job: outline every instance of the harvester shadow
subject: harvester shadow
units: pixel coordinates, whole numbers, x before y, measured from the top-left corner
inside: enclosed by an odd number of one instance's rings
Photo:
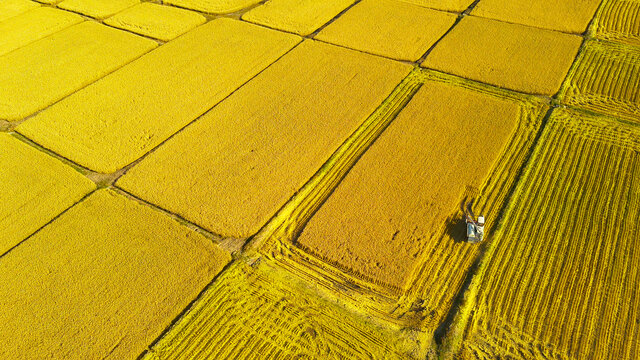
[[[466,223],[464,217],[460,214],[456,214],[453,218],[449,219],[445,225],[444,232],[446,236],[450,238],[456,243],[467,242],[466,229]]]

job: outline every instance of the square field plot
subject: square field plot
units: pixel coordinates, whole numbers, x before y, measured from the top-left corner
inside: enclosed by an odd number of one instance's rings
[[[458,23],[449,34],[442,39],[422,64],[423,66],[493,85],[531,94],[553,95],[557,92],[575,57],[583,39],[577,36],[471,16],[467,16]]]
[[[19,359],[25,354],[37,359],[135,359],[204,288],[231,258],[207,239],[163,214],[108,190],[100,190],[69,210],[25,242],[3,257],[0,263],[0,337],[4,340],[0,345],[0,357],[4,359]]]
[[[140,2],[139,0],[65,0],[60,3],[57,6],[63,9],[79,13],[97,19],[103,19],[113,15]]]
[[[585,44],[575,64],[566,79],[559,97],[563,103],[615,116],[640,123],[640,48],[602,41],[590,41]]]
[[[454,14],[445,13],[394,0],[366,0],[357,4],[319,33],[315,38],[324,41],[358,50],[401,60],[416,61],[452,26],[456,19]]]
[[[41,5],[33,1],[25,0],[3,0],[0,4],[0,21],[13,17],[32,9],[36,8]]]
[[[352,298],[359,305],[392,321],[433,331],[445,317],[479,251],[479,246],[467,243],[461,207],[472,200],[474,212],[488,217],[486,233],[489,238],[496,219],[534,140],[547,106],[536,97],[519,95],[432,71],[414,70],[366,122],[366,128],[378,127],[377,122],[392,123],[378,138],[363,129],[361,137],[370,139],[358,145],[366,152],[358,159],[350,145],[344,145],[300,192],[293,201],[294,210],[289,213],[289,203],[284,209],[284,224],[264,227],[280,226],[285,232],[274,231],[268,235],[259,234],[258,239],[266,238],[259,251],[275,258],[282,266]],[[355,156],[355,164],[350,170],[346,161]],[[400,112],[394,104],[407,104]],[[360,141],[350,139],[346,144]]]
[[[154,41],[90,21],[85,21],[15,50],[0,57],[0,97],[0,119],[12,121],[23,119],[102,77],[158,46]]]
[[[631,45],[640,46],[640,1],[636,0],[604,0],[593,21],[590,31],[593,36],[602,39],[624,43]]]
[[[310,0],[271,0],[251,10],[242,16],[242,19],[248,21],[277,29],[302,35],[309,35],[335,17],[342,11],[355,2],[355,0],[326,0],[322,1]]]
[[[162,3],[174,5],[207,13],[220,14],[230,13],[238,11],[256,4],[263,0],[166,0]]]
[[[56,32],[83,21],[83,18],[79,15],[64,11],[48,7],[39,7],[1,22],[0,23],[0,55],[3,55],[37,40],[43,38]]]
[[[468,303],[462,313],[473,314],[466,324],[465,338],[462,343],[462,358],[590,359],[639,359],[640,344],[637,340],[640,329],[640,251],[638,245],[638,225],[640,221],[640,128],[624,124],[616,119],[590,116],[576,111],[556,109],[552,114],[508,207],[503,221],[480,267],[469,293],[478,295],[467,299]]]
[[[400,1],[434,9],[455,12],[462,12],[468,8],[474,1],[472,0],[402,0]]]
[[[507,22],[520,24],[564,32],[582,34],[586,29],[589,24],[602,0],[538,0],[534,1],[528,0],[511,0],[507,1],[499,0],[482,0],[476,4],[470,15],[495,19]]]
[[[0,256],[94,189],[95,184],[70,167],[40,151],[7,134],[0,134],[0,202]]]
[[[310,291],[309,285],[293,278],[281,269],[262,260],[251,267],[239,261],[229,267],[160,340],[150,348],[141,360],[239,359],[404,359],[419,358],[416,353],[409,354],[412,342],[390,329],[377,325],[365,318],[347,311],[338,304],[321,299],[315,291]]]
[[[105,173],[114,172],[139,158],[208,110],[300,42],[300,37],[267,29],[243,22],[229,19],[216,19],[164,45],[117,71],[65,99],[18,126],[17,131],[46,147],[90,169]]]
[[[376,108],[411,69],[408,65],[314,41],[309,39],[301,44],[131,169],[117,183],[120,187],[223,236],[247,237],[256,233],[276,212],[323,164],[342,143]]]
[[[178,36],[202,24],[206,21],[205,17],[194,12],[173,7],[150,3],[142,3],[121,12],[105,20],[105,24],[164,41],[169,41]]]

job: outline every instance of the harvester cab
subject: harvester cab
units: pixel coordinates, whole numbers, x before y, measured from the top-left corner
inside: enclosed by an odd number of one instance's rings
[[[468,242],[473,243],[478,243],[482,241],[484,236],[484,231],[485,221],[484,216],[480,215],[475,221],[474,216],[469,205],[468,207],[469,214],[465,214],[466,219],[465,219],[467,230],[467,234]]]

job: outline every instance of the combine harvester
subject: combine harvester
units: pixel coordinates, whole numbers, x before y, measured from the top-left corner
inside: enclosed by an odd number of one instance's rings
[[[467,212],[464,212],[467,231],[468,242],[473,243],[478,243],[482,241],[484,236],[484,228],[485,222],[483,214],[477,217],[477,221],[473,219],[476,218],[471,209],[471,202],[467,206]]]

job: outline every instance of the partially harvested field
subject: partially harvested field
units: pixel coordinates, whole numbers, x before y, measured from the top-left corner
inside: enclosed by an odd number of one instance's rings
[[[637,122],[640,122],[640,48],[604,41],[590,41],[585,44],[567,77],[558,98],[565,104],[575,106]]]
[[[598,117],[575,111],[555,108],[509,207],[469,293],[477,293],[477,297],[469,297],[462,313],[471,314],[470,322],[460,321],[459,326],[467,325],[462,346],[462,358],[591,359],[637,359],[640,355],[640,344],[637,340],[640,332],[640,252],[637,245],[637,225],[640,221],[640,129],[611,118]]]
[[[604,0],[592,22],[589,32],[597,38],[624,43],[631,45],[640,45],[640,1],[636,0]]]
[[[422,359],[426,355],[420,352],[420,339],[409,333],[401,334],[345,310],[341,305],[321,299],[309,285],[290,278],[287,273],[262,261],[250,266],[240,261],[232,265],[206,290],[198,300],[162,338],[147,351],[141,360],[236,359]]]
[[[491,234],[492,221],[496,218],[535,137],[546,107],[543,101],[431,71],[416,70],[342,147],[265,229],[272,235],[259,234],[256,238],[268,237],[262,252],[274,258],[291,271],[348,297],[385,318],[404,323],[419,321],[431,332],[442,321],[461,287],[478,251],[478,247],[467,243],[460,208],[464,202],[473,200],[474,210],[490,217],[486,233]],[[345,174],[347,164],[372,142],[372,134],[389,124],[394,103],[407,105],[384,133],[367,151],[328,198],[329,193]],[[464,141],[465,131],[486,134],[485,142]],[[466,162],[474,164],[472,169],[465,169]],[[501,122],[495,122],[498,113],[503,117]],[[475,124],[466,123],[471,116]],[[445,106],[454,110],[444,113]],[[439,161],[437,155],[447,155]],[[465,99],[455,104],[454,99]],[[462,147],[466,156],[460,156]]]

